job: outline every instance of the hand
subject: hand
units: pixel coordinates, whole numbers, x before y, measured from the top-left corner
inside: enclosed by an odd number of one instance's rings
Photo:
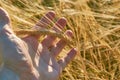
[[[17,73],[21,80],[37,80],[39,76],[38,74],[37,76],[37,71],[39,72],[40,76],[40,80],[57,80],[60,74],[67,64],[73,59],[76,54],[76,50],[74,48],[69,51],[71,52],[68,52],[67,56],[57,61],[56,58],[58,54],[59,54],[66,44],[66,41],[62,40],[62,39],[55,44],[54,43],[56,39],[57,38],[49,35],[48,34],[45,38],[40,44],[38,41],[38,37],[39,39],[40,35],[34,36],[28,36],[22,39],[21,39],[16,36],[15,35],[10,27],[10,21],[9,21],[3,24],[5,25],[0,27],[2,29],[1,31],[5,36],[5,40],[0,34],[1,41],[0,39],[1,50],[0,48],[1,53],[6,57],[3,57],[5,65],[14,72]],[[40,28],[36,26],[38,25],[42,27],[42,28],[46,28],[50,23],[51,21],[49,20],[53,20],[55,17],[55,16],[54,12],[48,12],[36,25],[34,28],[34,29],[38,29]],[[66,24],[66,19],[62,18],[60,18],[56,23],[54,27],[52,28],[57,32],[61,31],[56,28],[57,27],[59,27],[61,30]],[[71,37],[72,37],[72,32],[69,30],[68,30],[64,33],[67,35]],[[8,18],[8,21],[9,19],[9,17],[3,17],[3,19],[4,19]],[[30,77],[29,79],[25,77]],[[24,74],[27,75],[25,76],[24,76]],[[2,21],[5,22],[5,21],[6,20]],[[26,71],[28,73],[25,73]],[[3,9],[2,11],[4,12]],[[42,24],[45,23],[44,25]],[[0,13],[1,15],[1,11]]]
[[[33,59],[35,64],[36,64],[37,69],[39,72],[40,76],[42,80],[57,80],[60,74],[67,64],[74,58],[76,54],[76,50],[74,48],[69,51],[71,52],[68,52],[67,56],[66,56],[63,58],[57,61],[56,62],[56,58],[62,50],[66,44],[66,41],[62,40],[62,39],[55,44],[54,43],[56,39],[57,38],[49,35],[48,34],[40,44],[38,41],[38,37],[39,39],[40,35],[36,36],[29,36],[25,38],[24,39],[29,46],[29,49],[34,51],[35,52],[30,52],[31,56],[35,56],[31,59]],[[42,28],[46,28],[51,22],[55,17],[55,13],[53,12],[48,12],[45,16],[44,15],[40,21],[39,21],[35,27],[35,28],[39,29],[39,27],[37,27],[37,25],[41,26],[40,29]],[[57,32],[58,32],[63,29],[66,24],[66,19],[64,18],[60,18],[55,24],[52,28],[54,30]],[[72,37],[72,31],[68,30],[64,33],[70,37]],[[41,24],[45,23],[48,25],[43,25]],[[59,27],[60,29],[59,31],[58,28],[55,27]]]

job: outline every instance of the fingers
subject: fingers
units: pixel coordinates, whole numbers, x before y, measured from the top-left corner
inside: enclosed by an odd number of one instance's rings
[[[47,28],[47,27],[51,22],[52,24],[52,21],[55,17],[55,12],[52,11],[48,12],[46,15],[45,13],[45,17],[44,15],[40,20],[33,28],[33,29],[38,30],[42,29],[43,28]],[[40,35],[36,35],[38,36],[33,36],[36,37],[38,40],[40,36]]]
[[[68,63],[73,60],[73,59],[76,55],[77,54],[77,50],[74,48],[69,51],[71,52],[68,52],[67,56],[66,56],[58,61],[59,64],[63,71],[63,69],[68,65],[66,64],[70,64]]]
[[[34,28],[33,26],[33,29],[37,29],[38,30],[42,28],[46,28],[52,21],[55,17],[55,12],[51,11],[49,12],[43,16],[40,20],[35,26]]]
[[[55,24],[53,28],[52,29],[57,32],[59,33],[64,27],[65,25],[66,27],[66,19],[64,18],[60,18]],[[53,43],[55,41],[56,37],[48,35],[42,42],[42,45],[48,47],[50,47]]]
[[[52,49],[51,47],[51,52],[53,55],[53,57],[56,57],[58,54],[59,56],[59,54],[65,46],[67,43],[65,40],[61,39]],[[74,37],[73,36],[73,34],[71,30],[67,30],[65,33],[65,35],[66,35],[70,38]]]

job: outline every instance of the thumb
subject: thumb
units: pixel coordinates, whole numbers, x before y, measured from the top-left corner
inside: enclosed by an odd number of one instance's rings
[[[3,27],[7,24],[10,25],[10,19],[8,14],[7,11],[4,10],[4,9],[0,7],[0,29],[5,28]]]
[[[1,30],[6,27],[9,27],[10,21],[9,16],[7,12],[8,11],[6,11],[2,8],[0,6],[0,37],[1,35]],[[0,41],[0,68],[1,70],[1,66],[3,63],[3,57],[1,51],[1,47],[2,45]],[[8,24],[7,26],[5,25]]]

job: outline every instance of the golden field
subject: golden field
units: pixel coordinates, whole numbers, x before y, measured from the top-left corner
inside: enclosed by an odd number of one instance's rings
[[[12,24],[14,30],[21,29],[29,29],[40,19],[42,15],[49,11],[55,11],[56,13],[57,19],[61,17],[63,17],[67,18],[67,25],[63,31],[63,32],[68,29],[72,30],[74,34],[74,39],[73,37],[72,42],[74,43],[69,45],[78,49],[78,53],[74,60],[67,66],[60,77],[60,80],[120,80],[120,1],[118,0],[41,0],[0,0],[0,6],[7,10],[10,16]],[[66,46],[64,50],[62,51],[62,55],[60,55],[60,57],[65,55],[69,48],[69,46]]]

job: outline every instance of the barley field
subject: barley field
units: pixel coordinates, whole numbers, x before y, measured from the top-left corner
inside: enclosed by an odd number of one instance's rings
[[[7,10],[10,16],[12,24],[14,30],[23,29],[30,29],[46,12],[51,11],[55,11],[57,16],[56,20],[57,19],[61,17],[61,16],[67,18],[67,25],[63,31],[63,32],[68,29],[72,30],[74,35],[74,37],[72,40],[72,44],[69,45],[65,47],[61,54],[58,58],[65,55],[65,54],[68,50],[70,47],[74,47],[78,49],[78,53],[74,60],[67,66],[63,72],[60,77],[60,80],[120,80],[120,0],[0,0],[0,6]]]

